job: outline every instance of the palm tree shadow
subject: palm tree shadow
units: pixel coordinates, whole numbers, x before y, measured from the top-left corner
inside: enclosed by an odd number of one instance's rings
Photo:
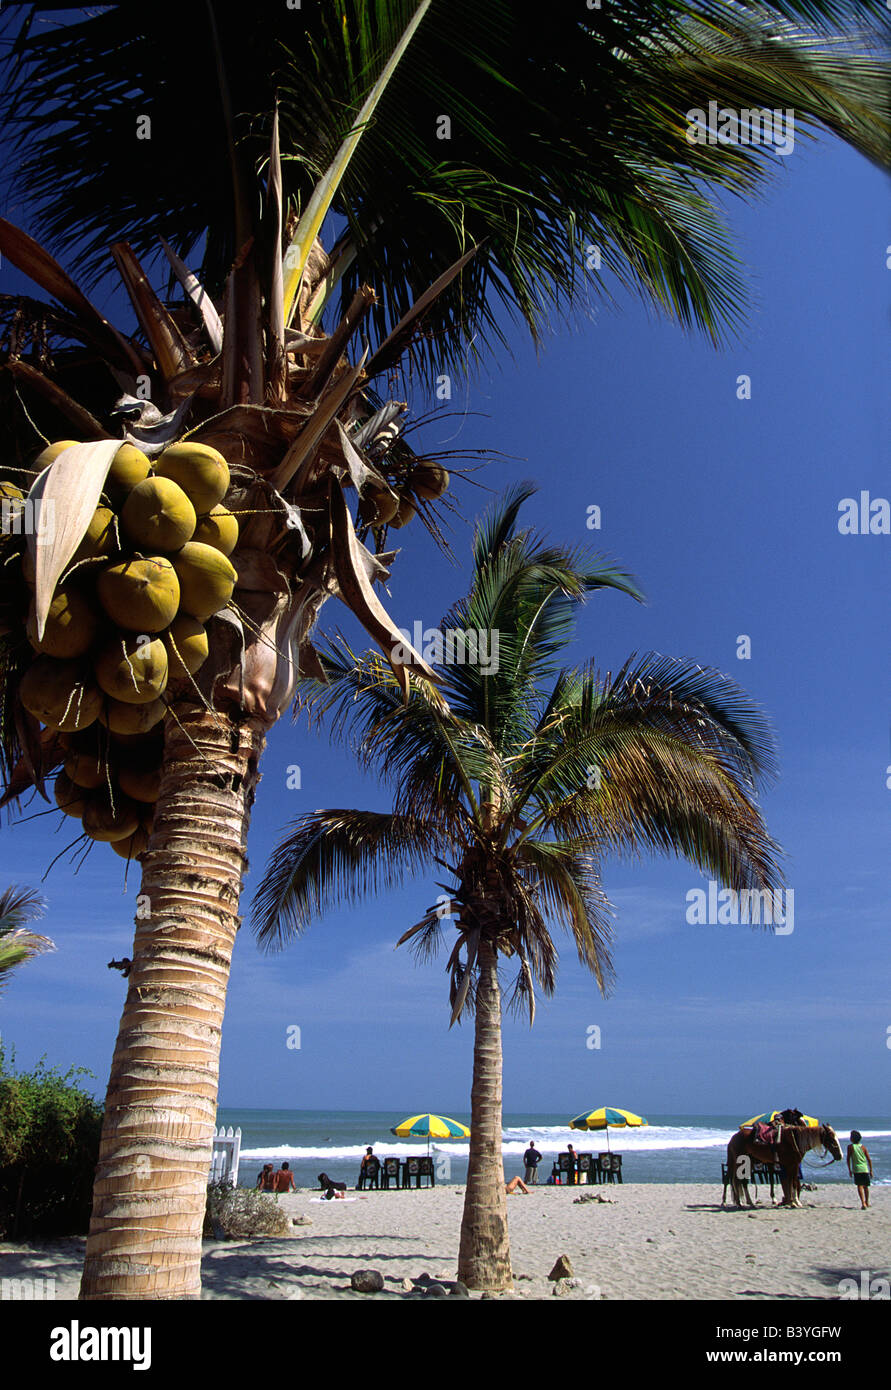
[[[268,1301],[298,1280],[297,1295],[351,1292],[350,1270],[326,1262],[308,1263],[299,1247],[292,1248],[296,1241],[270,1241],[262,1252],[255,1241],[205,1246],[202,1262],[202,1289],[205,1297],[226,1297],[247,1301]],[[429,1264],[432,1258],[429,1250],[399,1249],[389,1253],[377,1248],[371,1252],[352,1250],[343,1259],[352,1263],[365,1260],[377,1268],[389,1261],[417,1260]],[[412,1244],[411,1238],[400,1236],[374,1237],[380,1243]],[[376,1297],[408,1295],[400,1287],[386,1286]],[[344,1237],[317,1237],[320,1243],[329,1244]],[[326,1281],[322,1286],[298,1283],[305,1280]],[[265,1281],[266,1289],[258,1286],[256,1281]]]

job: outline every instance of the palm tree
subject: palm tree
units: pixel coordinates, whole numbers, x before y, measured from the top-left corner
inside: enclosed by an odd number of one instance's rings
[[[556,659],[571,638],[574,611],[589,591],[608,586],[638,596],[634,582],[611,567],[550,546],[515,525],[529,487],[517,490],[476,532],[472,590],[443,620],[442,631],[487,634],[498,663],[473,660],[444,669],[439,690],[423,680],[413,684],[407,704],[392,671],[375,655],[353,664],[333,654],[325,663],[330,685],[310,693],[310,704],[333,714],[332,730],[358,729],[360,758],[394,788],[392,813],[324,809],[301,817],[276,849],[254,905],[259,942],[276,949],[332,906],[437,864],[454,880],[444,884],[457,933],[449,958],[451,1023],[470,1010],[475,1016],[470,1153],[457,1276],[472,1289],[504,1290],[511,1282],[501,1141],[502,1074],[500,957],[518,965],[511,999],[534,1019],[534,988],[554,994],[557,954],[549,927],[555,922],[569,932],[579,957],[605,993],[611,979],[609,908],[600,877],[600,863],[608,853],[675,853],[735,890],[772,888],[778,880],[777,852],[754,800],[755,782],[772,768],[772,741],[764,719],[734,682],[716,672],[654,654],[630,659],[615,676],[587,668],[557,671]],[[401,937],[428,958],[440,943],[444,911],[440,901]]]
[[[0,896],[0,993],[5,988],[14,969],[34,957],[55,949],[54,944],[50,939],[28,929],[27,924],[41,917],[46,909],[46,900],[33,890],[14,887],[8,887]]]
[[[0,389],[4,479],[51,490],[66,510],[65,538],[37,565],[37,628],[104,488],[113,440],[129,440],[150,456],[184,437],[215,447],[229,460],[233,484],[225,502],[240,518],[234,607],[208,621],[209,656],[193,681],[168,686],[161,782],[146,850],[131,973],[106,1102],[103,1144],[82,1293],[85,1298],[198,1297],[204,1191],[216,1107],[220,1035],[252,803],[267,732],[290,702],[297,674],[319,669],[311,635],[324,601],[334,592],[358,614],[406,687],[410,674],[430,674],[418,654],[395,655],[399,634],[371,587],[388,572],[387,517],[402,524],[417,513],[441,540],[430,484],[405,438],[394,373],[402,361],[422,386],[460,370],[470,354],[505,342],[505,307],[540,336],[555,315],[592,290],[583,268],[593,245],[617,278],[675,319],[721,340],[740,318],[744,290],[716,202],[726,192],[750,196],[775,163],[765,148],[689,144],[683,114],[711,95],[728,104],[795,106],[799,128],[834,132],[875,162],[885,159],[885,71],[864,42],[841,43],[830,31],[847,13],[839,0],[781,0],[752,8],[716,0],[624,0],[600,12],[554,5],[544,34],[505,0],[338,0],[297,11],[276,3],[258,25],[234,6],[155,4],[110,7],[70,20],[50,2],[4,9],[0,124],[21,161],[13,189],[35,232],[64,253],[89,290],[102,280],[109,243],[137,323],[133,333],[116,330],[40,243],[0,220],[0,254],[30,276],[44,296],[0,295]],[[21,547],[0,536],[0,758],[9,802],[55,773],[66,750],[52,729],[40,730],[17,696],[30,660]],[[34,482],[39,440],[73,435],[94,447],[54,463],[48,481]],[[343,489],[362,495],[355,523]],[[323,246],[330,211],[339,234]],[[879,1],[862,6],[878,24]]]

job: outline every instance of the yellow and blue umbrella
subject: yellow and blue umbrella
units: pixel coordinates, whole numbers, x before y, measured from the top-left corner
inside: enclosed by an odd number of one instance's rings
[[[750,1128],[759,1123],[769,1124],[779,1120],[782,1111],[774,1110],[756,1116],[740,1124],[739,1129]],[[817,1119],[806,1115],[802,1115],[802,1121],[807,1127],[818,1128],[821,1122]]]
[[[430,1138],[470,1138],[470,1130],[464,1125],[450,1118],[427,1113],[412,1116],[404,1120],[398,1125],[391,1128],[391,1132],[398,1137],[426,1137],[429,1143]]]
[[[605,1130],[609,1150],[609,1128],[645,1127],[649,1124],[646,1119],[628,1111],[612,1107],[605,1106],[577,1116],[569,1122],[569,1128],[588,1131]]]

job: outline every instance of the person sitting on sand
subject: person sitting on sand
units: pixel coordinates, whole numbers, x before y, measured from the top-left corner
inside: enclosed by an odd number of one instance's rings
[[[327,1174],[323,1172],[318,1175],[318,1180],[327,1200],[338,1198],[345,1199],[346,1195],[346,1184],[342,1182],[336,1182],[329,1178]]]
[[[512,1195],[518,1191],[525,1195],[529,1195],[529,1189],[519,1176],[515,1176],[510,1182],[505,1182],[505,1190],[508,1195]]]
[[[850,1134],[850,1141],[846,1155],[848,1171],[856,1185],[861,1204],[861,1209],[867,1209],[869,1205],[869,1189],[873,1172],[871,1158],[866,1148],[862,1143],[862,1134],[854,1129]]]
[[[274,1172],[272,1163],[268,1163],[263,1166],[263,1170],[258,1176],[256,1185],[256,1189],[262,1192],[271,1192],[274,1190],[273,1183]]]
[[[282,1163],[280,1170],[273,1175],[273,1189],[277,1194],[281,1193],[283,1194],[296,1189],[294,1178],[287,1161]]]

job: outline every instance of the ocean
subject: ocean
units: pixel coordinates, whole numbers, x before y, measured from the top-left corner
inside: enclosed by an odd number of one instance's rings
[[[544,1157],[539,1169],[540,1182],[546,1179],[556,1155],[571,1142],[579,1152],[605,1152],[608,1147],[622,1156],[625,1181],[648,1183],[720,1183],[727,1142],[741,1118],[716,1115],[648,1115],[648,1128],[610,1131],[608,1146],[605,1132],[587,1133],[569,1130],[565,1116],[506,1113],[503,1122],[503,1152],[506,1177],[523,1172],[522,1155],[531,1140]],[[371,1145],[379,1157],[427,1153],[426,1141],[395,1139],[389,1128],[405,1117],[388,1111],[314,1111],[219,1108],[217,1124],[242,1130],[239,1186],[253,1187],[264,1163],[289,1161],[298,1187],[316,1187],[319,1172],[354,1187],[365,1147]],[[831,1116],[844,1155],[851,1128],[859,1129],[872,1158],[876,1184],[891,1184],[891,1117]],[[437,1184],[465,1182],[467,1141],[433,1141],[429,1148],[436,1162]],[[820,1168],[817,1154],[805,1159],[805,1180],[819,1183],[849,1181],[844,1161]],[[470,1116],[460,1112],[451,1117],[468,1125]]]

